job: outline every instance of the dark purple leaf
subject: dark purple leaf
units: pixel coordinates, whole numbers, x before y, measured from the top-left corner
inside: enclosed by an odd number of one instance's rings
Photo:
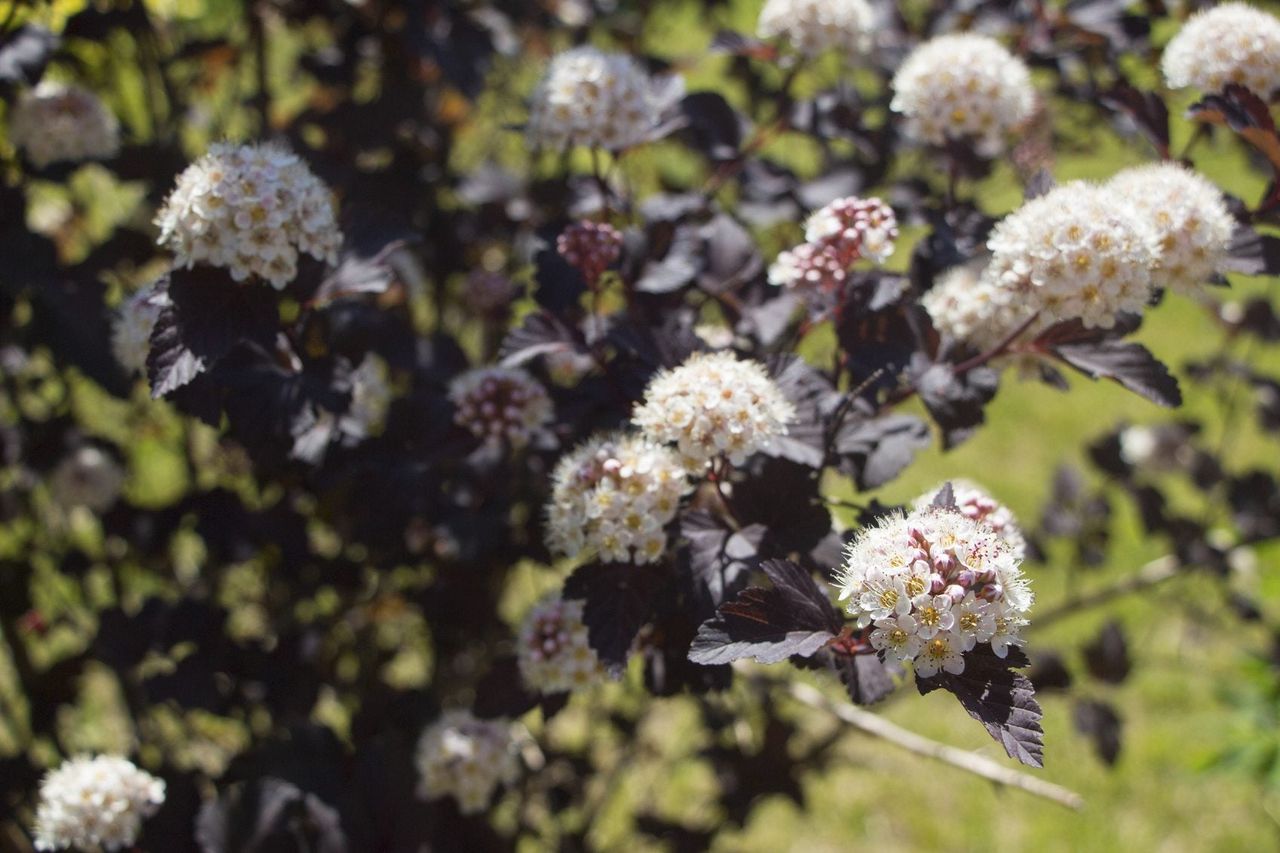
[[[1099,757],[1108,765],[1114,765],[1118,758],[1122,744],[1122,721],[1113,707],[1109,703],[1093,700],[1078,700],[1073,709],[1073,720],[1076,730],[1090,739]]]
[[[1177,379],[1141,344],[1116,341],[1102,341],[1097,343],[1064,344],[1051,348],[1052,352],[1066,363],[1080,372],[1093,378],[1108,378],[1161,406],[1174,407],[1181,405],[1182,398]]]
[[[840,470],[854,479],[861,490],[877,488],[892,480],[907,467],[919,451],[928,447],[931,440],[928,425],[915,416],[890,414],[870,419],[860,416],[849,415],[842,425],[835,442],[835,450],[840,459]]]
[[[715,618],[703,623],[689,651],[689,659],[700,664],[725,664],[744,657],[751,657],[761,663],[777,663],[795,655],[807,658],[828,643],[840,629],[840,617],[831,605],[826,593],[806,570],[786,560],[769,560],[760,566],[773,583],[773,588],[747,587],[732,600],[721,605]]]
[[[520,326],[509,332],[502,342],[498,357],[504,367],[519,366],[540,356],[573,351],[577,348],[575,332],[548,312],[540,311],[528,315]]]
[[[751,525],[735,531],[729,528],[716,516],[701,510],[691,510],[682,514],[680,521],[680,533],[689,543],[689,566],[696,589],[705,599],[706,609],[709,613],[740,588],[741,582],[758,561],[758,547],[766,531],[762,525]]]
[[[747,123],[720,94],[712,92],[695,92],[684,97],[680,104],[680,108],[694,141],[695,147],[713,161],[730,160],[737,156]]]
[[[651,607],[656,593],[665,579],[659,567],[647,565],[589,563],[576,569],[564,583],[563,598],[584,601],[583,620],[587,627],[589,644],[606,666],[618,670],[625,665],[632,643],[640,629],[651,618]]]
[[[851,655],[832,652],[832,662],[852,701],[858,705],[870,705],[880,702],[896,689],[898,683],[896,678],[902,675],[901,667],[887,665],[876,654],[863,654]]]
[[[1130,672],[1132,665],[1128,652],[1126,637],[1120,624],[1110,620],[1100,631],[1094,641],[1085,647],[1083,651],[1087,667],[1093,676],[1103,681],[1114,684],[1122,683]]]
[[[1223,263],[1222,271],[1252,276],[1280,274],[1280,238],[1272,235],[1264,235],[1248,225],[1238,225],[1233,234],[1228,256]]]
[[[153,299],[162,306],[152,334],[147,366],[153,398],[163,397],[182,387],[215,365],[240,342],[253,342],[269,349],[273,348],[278,321],[274,293],[268,285],[260,282],[235,283],[225,271],[207,267],[175,269],[157,283],[158,293]]]
[[[1002,744],[1009,756],[1029,766],[1043,767],[1043,746],[1042,711],[1034,695],[1034,687],[1028,677],[1010,668],[1028,666],[1028,660],[1020,650],[1012,647],[1006,659],[997,658],[984,643],[965,655],[965,671],[959,675],[942,672],[930,678],[916,680],[917,689],[923,695],[941,688],[954,694],[968,713],[982,724],[996,741]]]
[[[781,556],[794,552],[805,553],[813,548],[831,532],[831,517],[819,494],[817,472],[808,466],[784,459],[761,455],[750,462],[746,472],[747,476],[733,484],[732,506],[739,521],[745,524],[759,525],[765,530],[763,553]]]

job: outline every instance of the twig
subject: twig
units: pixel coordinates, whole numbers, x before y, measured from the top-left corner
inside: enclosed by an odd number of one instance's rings
[[[940,761],[998,784],[1018,789],[1075,810],[1081,809],[1084,804],[1083,797],[1074,791],[1003,765],[980,755],[941,743],[902,728],[891,722],[855,706],[835,703],[815,688],[802,682],[787,684],[788,693],[795,699],[808,706],[825,712],[863,732],[880,738],[918,755]]]
[[[1115,583],[1086,594],[1077,596],[1062,602],[1052,609],[1035,614],[1031,627],[1039,628],[1079,612],[1107,602],[1120,596],[1161,584],[1183,573],[1184,567],[1175,555],[1167,554],[1144,565],[1138,572]]]

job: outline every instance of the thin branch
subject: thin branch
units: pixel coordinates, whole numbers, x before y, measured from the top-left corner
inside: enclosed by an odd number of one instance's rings
[[[1183,573],[1185,568],[1174,554],[1167,554],[1146,564],[1137,572],[1108,586],[1066,600],[1051,609],[1035,614],[1031,626],[1038,628],[1099,605],[1104,604],[1120,596],[1139,591],[1161,584]]]
[[[816,688],[801,682],[787,684],[788,693],[799,702],[832,715],[846,724],[921,756],[937,760],[986,779],[996,784],[1018,789],[1074,810],[1082,809],[1084,801],[1080,794],[1063,787],[1001,764],[986,757],[938,742],[902,728],[891,722],[850,704],[839,704],[830,700]]]

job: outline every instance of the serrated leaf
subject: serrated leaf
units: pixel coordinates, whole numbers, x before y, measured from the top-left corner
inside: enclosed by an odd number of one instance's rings
[[[528,315],[520,326],[509,332],[503,340],[499,352],[500,363],[505,367],[516,367],[540,356],[576,350],[575,336],[572,329],[547,312],[541,311]]]
[[[840,619],[824,591],[807,571],[789,560],[769,560],[760,566],[773,583],[773,588],[749,587],[718,608],[716,617],[702,623],[687,656],[693,662],[707,665],[728,663],[748,656],[761,663],[777,663],[795,655],[807,658],[826,645],[840,628]]]
[[[795,409],[795,417],[785,435],[775,437],[763,451],[767,455],[782,458],[812,468],[819,468],[824,464],[827,426],[827,415],[837,397],[829,381],[799,356],[784,354],[771,357],[766,363],[766,368],[775,383]]]
[[[1181,405],[1182,398],[1177,379],[1171,375],[1166,366],[1159,361],[1141,344],[1110,340],[1093,343],[1075,343],[1056,346],[1050,350],[1067,364],[1091,378],[1107,378],[1161,406],[1174,407]]]
[[[564,581],[563,598],[584,601],[583,621],[588,630],[588,642],[603,664],[616,670],[624,666],[637,633],[651,616],[651,605],[663,579],[659,567],[646,565],[589,563],[578,568]]]
[[[956,696],[970,716],[982,723],[992,737],[1003,746],[1009,756],[1029,766],[1043,767],[1043,744],[1042,711],[1034,695],[1034,686],[1026,676],[1015,671],[1010,667],[1025,667],[1030,663],[1020,650],[1011,648],[1006,659],[996,657],[988,645],[984,644],[965,654],[965,671],[959,675],[943,672],[929,678],[916,678],[917,689],[923,695],[938,689],[945,689]]]
[[[766,531],[763,525],[754,524],[735,531],[724,525],[716,516],[702,510],[690,510],[680,517],[680,533],[689,543],[689,567],[697,590],[706,595],[709,612],[720,605],[728,594],[739,587],[739,583],[757,562],[759,544]]]
[[[914,416],[890,414],[871,419],[849,416],[842,424],[835,443],[835,448],[840,460],[840,470],[853,478],[860,489],[874,489],[890,481],[909,465],[918,452],[928,447],[931,441],[930,430],[926,423]]]
[[[734,483],[733,504],[735,513],[741,522],[764,528],[765,554],[781,555],[812,550],[831,530],[832,523],[830,513],[819,497],[818,478],[812,468],[786,459],[761,456],[750,462],[744,479]]]
[[[985,421],[985,406],[993,399],[998,388],[999,374],[991,368],[980,367],[958,374],[952,364],[936,363],[927,366],[914,381],[922,401],[943,432],[943,448],[949,449],[960,443]]]
[[[225,271],[208,267],[198,267],[188,270],[177,268],[157,282],[157,295],[152,299],[162,307],[152,332],[147,368],[154,399],[167,396],[214,366],[240,342],[254,342],[268,349],[273,348],[278,319],[274,294],[268,286],[259,282],[235,283]]]

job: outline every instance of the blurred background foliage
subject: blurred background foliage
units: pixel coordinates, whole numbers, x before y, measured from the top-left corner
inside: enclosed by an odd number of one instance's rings
[[[747,714],[743,683],[717,702],[740,713],[736,723],[707,732],[692,698],[645,698],[634,667],[625,681],[576,698],[545,732],[553,742],[585,746],[607,770],[593,787],[594,815],[572,810],[543,816],[549,837],[592,823],[588,841],[599,849],[659,849],[671,845],[643,833],[645,815],[693,829],[689,843],[736,851],[879,849],[1034,850],[1265,850],[1280,846],[1280,711],[1275,638],[1265,625],[1280,623],[1280,548],[1258,548],[1253,567],[1240,575],[1268,617],[1245,628],[1217,585],[1195,574],[1030,631],[1031,648],[1057,648],[1074,668],[1107,622],[1122,625],[1133,662],[1132,675],[1117,685],[1091,679],[1074,690],[1114,704],[1123,718],[1123,746],[1113,767],[1102,761],[1072,723],[1075,698],[1044,690],[1046,765],[1040,776],[1084,793],[1088,804],[1079,814],[887,747],[785,699],[780,712],[801,731],[792,749],[822,744],[821,760],[800,780],[804,804],[777,793],[758,806],[745,827],[726,829],[714,803],[715,771],[699,754],[709,738],[776,747]],[[1086,468],[1083,445],[1121,423],[1163,423],[1170,415],[1115,385],[1072,378],[1069,396],[1034,382],[1005,381],[982,430],[956,451],[925,451],[902,477],[878,492],[854,495],[848,483],[832,479],[828,493],[854,501],[907,502],[944,478],[979,481],[1033,526],[1061,465]],[[207,428],[150,399],[141,383],[130,400],[115,399],[75,373],[60,374],[37,356],[22,368],[20,395],[0,402],[0,416],[71,413],[86,432],[119,448],[129,463],[125,492],[136,505],[165,507],[190,489],[221,485],[264,507],[279,496],[258,492],[246,459]],[[64,579],[62,561],[69,542],[90,561],[114,546],[93,514],[44,502],[42,515],[0,529],[0,557],[29,560],[38,583],[34,604],[49,627],[27,638],[36,664],[57,659],[86,642],[97,606],[168,593],[143,566],[115,577],[91,568],[84,586]],[[1137,338],[1180,374],[1186,394],[1183,416],[1200,420],[1235,469],[1276,469],[1276,445],[1254,427],[1244,386],[1215,391],[1189,381],[1182,365],[1220,351],[1219,325],[1202,305],[1171,297],[1150,314]],[[459,94],[433,105],[459,127],[454,166],[465,170],[489,161],[546,175],[559,166],[546,158],[531,161],[520,134],[507,129],[524,118],[523,102],[557,43],[530,43],[499,59],[482,94],[472,103]],[[33,188],[29,224],[54,239],[65,262],[79,259],[123,224],[147,232],[152,210],[141,188],[87,165],[62,184],[42,181]],[[724,73],[729,59],[706,50],[716,30],[753,31],[759,1],[664,0],[632,23],[639,46],[683,72],[689,90],[713,89],[745,108],[747,96]],[[252,64],[232,48],[214,48],[189,68],[200,97],[180,122],[182,147],[194,156],[213,139],[252,137],[255,119],[237,102]],[[1068,548],[1049,547],[1044,564],[1030,567],[1040,609],[1051,609],[1070,593],[1106,586],[1162,554],[1125,502],[1117,500],[1117,536],[1104,566],[1084,569]],[[1077,104],[1053,102],[1055,178],[1102,178],[1154,156],[1144,142],[1123,136]],[[155,132],[153,91],[130,42],[79,46],[85,77],[105,96],[135,139]],[[134,736],[123,719],[124,698],[106,668],[90,669],[58,718],[66,743],[85,750],[130,750]],[[146,721],[164,740],[183,745],[188,764],[215,773],[263,722],[160,710]],[[296,74],[298,56],[326,34],[290,28],[266,15],[272,124],[283,124],[324,93]],[[383,677],[404,684],[422,683],[436,664],[422,623],[384,596],[370,598],[367,614],[379,646],[402,649]],[[897,694],[879,712],[912,731],[1000,758],[1000,749],[947,698]],[[244,31],[243,5],[237,0],[147,0],[145,7],[180,44]],[[703,167],[685,148],[663,142],[629,156],[622,169],[638,198],[659,187],[688,185]],[[263,632],[261,604],[274,556],[264,552],[230,571],[218,596],[231,608],[232,634]],[[1228,192],[1252,200],[1264,185],[1237,141],[1222,134],[1196,148],[1195,164]],[[24,748],[25,702],[9,655],[0,652],[0,756]],[[1003,163],[973,189],[986,212],[999,216],[1020,204],[1022,189],[1011,164]],[[512,624],[559,576],[531,564],[517,569],[502,611]],[[198,577],[207,558],[199,536],[190,525],[169,544],[173,575],[181,583]],[[784,133],[763,151],[805,175],[818,169],[810,142]],[[623,745],[594,723],[605,708],[642,715],[636,743]],[[84,0],[59,0],[17,10],[57,30],[88,5]],[[798,92],[815,91],[839,77],[853,87],[861,82],[830,57],[797,80]],[[1278,298],[1274,279],[1233,278],[1229,299]],[[350,721],[341,704],[322,693],[312,715],[342,736]],[[1190,98],[1173,104],[1174,150],[1182,150],[1193,129],[1180,115]],[[920,229],[907,228],[889,267],[904,269]],[[320,594],[294,604],[299,617],[337,605]],[[1130,70],[1138,84],[1155,85],[1153,64],[1136,58]],[[158,272],[149,265],[118,284],[121,293]],[[759,235],[766,249],[786,245],[789,232]],[[422,323],[451,322],[421,300]],[[1277,352],[1256,352],[1258,367],[1280,368]],[[1170,35],[1167,26],[1153,35],[1157,47]],[[807,355],[821,358],[821,339]]]

